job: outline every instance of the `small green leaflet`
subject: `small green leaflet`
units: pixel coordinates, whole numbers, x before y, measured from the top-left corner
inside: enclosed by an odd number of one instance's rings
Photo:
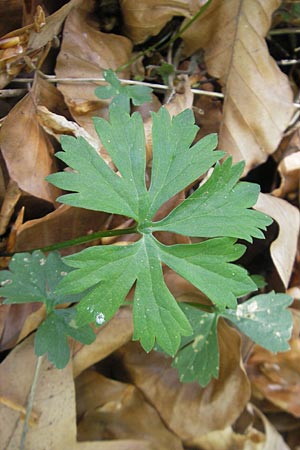
[[[252,237],[259,238],[264,238],[262,231],[272,223],[272,219],[258,211],[254,210],[248,209],[255,204],[259,193],[259,186],[253,183],[239,182],[238,181],[243,171],[244,163],[239,163],[233,166],[230,157],[221,165],[217,164],[210,178],[189,197],[172,211],[167,217],[153,225],[152,230],[170,231],[189,236],[214,237],[223,236],[233,237],[243,239],[252,242]]]
[[[47,258],[41,251],[37,250],[32,253],[20,253],[13,256],[9,265],[9,270],[0,271],[0,280],[1,284],[0,295],[6,298],[4,303],[10,304],[14,303],[43,302],[46,306],[47,316],[38,329],[35,336],[35,350],[37,355],[48,353],[49,360],[58,368],[63,368],[68,362],[70,353],[67,338],[68,335],[85,344],[91,343],[95,337],[94,333],[90,326],[78,327],[74,320],[75,314],[74,308],[57,310],[55,308],[58,304],[72,303],[77,302],[82,296],[82,294],[76,295],[63,295],[55,292],[58,284],[72,269],[63,262],[59,254],[55,252],[50,253]]]
[[[275,353],[289,349],[288,341],[291,336],[293,322],[291,313],[287,308],[293,301],[291,297],[285,294],[271,293],[258,295],[239,305],[235,310],[229,309],[221,311],[217,309],[210,314],[187,304],[181,304],[181,308],[190,321],[194,332],[192,336],[183,338],[173,364],[179,371],[180,381],[185,382],[198,381],[201,386],[206,386],[212,377],[218,378],[219,370],[219,354],[217,336],[217,325],[219,316],[229,320],[241,331],[259,345]],[[230,342],[228,342],[228,351],[230,351]]]
[[[78,328],[74,326],[74,309],[62,309],[52,311],[46,318],[39,327],[36,333],[34,343],[35,352],[38,357],[46,354],[49,360],[56,368],[61,369],[67,365],[70,357],[70,350],[67,338],[69,336],[78,341],[84,344],[90,344],[95,340],[95,335],[91,327],[84,327]]]
[[[217,335],[217,324],[220,314],[204,312],[199,309],[186,304],[181,304],[181,308],[190,321],[194,331],[193,335],[187,338],[183,338],[180,347],[172,365],[178,369],[180,376],[180,381],[185,382],[197,381],[203,387],[208,384],[212,377],[218,378],[219,370],[219,351]]]
[[[98,98],[103,99],[108,99],[113,97],[111,104],[122,108],[129,113],[130,109],[130,100],[132,100],[132,103],[137,106],[151,101],[152,97],[151,96],[152,89],[143,85],[123,86],[122,85],[116,75],[112,70],[106,70],[103,74],[106,81],[111,84],[107,86],[100,86],[96,88],[95,93]]]
[[[235,311],[229,309],[224,312],[223,316],[232,322],[246,335],[259,345],[273,352],[287,351],[289,348],[288,340],[290,339],[292,330],[292,313],[286,308],[294,301],[289,295],[283,294],[277,294],[270,292],[271,293],[258,295],[239,305]]]
[[[9,270],[4,270],[0,272],[1,296],[6,298],[5,303],[15,303],[42,302],[46,304],[47,309],[52,309],[56,304],[65,303],[72,299],[53,294],[58,282],[69,273],[72,269],[63,262],[59,254],[55,252],[50,253],[47,258],[41,251],[37,250],[32,253],[23,253],[15,254],[12,258],[9,265]],[[73,302],[77,300],[72,298]]]
[[[165,285],[162,272],[162,263],[166,264],[200,289],[221,309],[236,307],[236,298],[257,288],[244,269],[231,264],[243,254],[245,248],[235,243],[235,238],[264,237],[262,232],[271,221],[270,217],[250,209],[256,202],[259,190],[256,185],[238,182],[243,168],[241,164],[232,165],[230,158],[221,165],[217,165],[211,177],[185,201],[160,222],[153,222],[155,214],[161,206],[176,194],[191,185],[213,165],[223,157],[225,153],[215,150],[217,143],[216,135],[210,135],[193,145],[197,130],[191,109],[171,118],[166,108],[162,108],[156,113],[152,113],[153,123],[152,131],[153,155],[150,187],[146,185],[146,157],[144,128],[140,113],[129,114],[129,88],[123,88],[113,73],[109,72],[106,77],[112,86],[100,87],[103,96],[121,95],[127,96],[127,107],[121,107],[117,100],[111,103],[109,122],[101,118],[94,118],[95,127],[101,141],[110,155],[117,169],[117,173],[112,170],[88,143],[81,138],[64,137],[62,143],[63,151],[56,155],[75,171],[51,174],[47,179],[58,187],[71,192],[62,196],[58,200],[69,205],[123,215],[135,219],[141,239],[135,243],[120,247],[110,245],[90,248],[63,260],[75,269],[60,284],[57,291],[60,295],[70,293],[79,294],[88,289],[77,308],[78,314],[78,327],[95,320],[101,314],[107,321],[118,310],[132,286],[136,283],[133,308],[134,324],[134,339],[139,339],[146,351],[150,351],[156,342],[167,352],[172,355],[176,353],[182,337],[193,333],[188,320]],[[167,230],[187,235],[220,238],[197,244],[165,247],[155,239],[152,233],[160,230]]]

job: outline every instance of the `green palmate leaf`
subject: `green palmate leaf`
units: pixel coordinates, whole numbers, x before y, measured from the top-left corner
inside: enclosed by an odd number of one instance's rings
[[[246,270],[238,266],[228,263],[241,257],[245,250],[245,246],[241,245],[235,244],[235,239],[229,238],[217,238],[202,242],[198,244],[166,246],[158,243],[159,248],[162,261],[180,275],[185,278],[204,293],[221,309],[227,307],[236,308],[236,298],[257,289],[256,285],[248,275]]]
[[[143,85],[123,86],[122,85],[116,75],[112,70],[104,71],[104,77],[107,82],[110,83],[108,86],[100,86],[96,88],[95,92],[96,96],[102,99],[108,99],[114,97],[111,104],[120,107],[129,113],[130,109],[130,101],[131,99],[133,104],[138,106],[151,101],[152,97],[151,96],[152,89]]]
[[[126,246],[100,246],[87,249],[75,255],[70,256],[65,259],[66,263],[78,269],[60,283],[58,292],[62,294],[68,292],[78,293],[87,288],[94,286],[81,301],[77,308],[78,314],[77,324],[81,325],[96,321],[100,314],[105,320],[109,320],[121,305],[132,286],[136,282],[133,313],[134,319],[135,339],[140,339],[142,345],[146,351],[150,351],[156,341],[166,352],[173,355],[177,350],[182,335],[187,335],[192,332],[189,323],[164,283],[159,250],[153,237],[146,235],[136,243]]]
[[[285,294],[278,294],[272,293],[258,295],[238,306],[237,310],[228,310],[222,315],[227,318],[232,322],[245,334],[258,344],[273,352],[285,351],[289,349],[288,341],[291,336],[292,328],[292,313],[286,309],[293,301],[291,297]]]
[[[80,294],[88,289],[78,307],[78,326],[100,318],[106,321],[117,311],[131,288],[136,283],[133,309],[134,323],[134,338],[139,339],[144,348],[149,352],[156,341],[166,352],[173,355],[180,344],[181,337],[191,334],[192,330],[186,317],[165,285],[162,273],[162,263],[166,264],[200,289],[221,309],[228,307],[235,308],[237,298],[257,288],[244,269],[230,263],[242,255],[245,247],[235,244],[233,238],[240,237],[250,240],[251,236],[262,237],[262,231],[271,220],[261,213],[248,209],[257,201],[258,187],[245,183],[237,183],[243,169],[240,164],[232,166],[230,159],[216,168],[209,180],[190,197],[160,222],[153,222],[153,218],[160,207],[173,196],[194,182],[223,156],[223,152],[214,151],[217,144],[216,135],[211,135],[192,145],[197,132],[192,112],[188,109],[172,119],[165,108],[161,108],[158,113],[153,113],[152,139],[153,143],[153,155],[151,181],[148,190],[145,182],[146,158],[144,129],[141,117],[137,112],[130,116],[126,109],[113,102],[110,108],[110,122],[97,117],[94,122],[97,133],[117,168],[116,174],[84,140],[67,137],[62,140],[63,150],[57,156],[75,171],[51,175],[47,178],[58,187],[74,192],[61,196],[59,200],[70,205],[129,216],[137,222],[136,228],[142,238],[137,242],[124,247],[110,246],[96,247],[66,258],[65,262],[75,269],[60,284],[57,290],[60,295],[68,293]],[[156,230],[168,230],[194,236],[228,236],[228,239],[218,239],[198,244],[165,247],[151,235]],[[110,89],[121,89],[113,77]]]
[[[69,297],[52,294],[60,280],[66,276],[72,269],[63,262],[59,254],[55,252],[51,253],[47,257],[39,250],[32,253],[22,253],[14,255],[9,265],[9,270],[0,271],[0,280],[1,284],[0,295],[6,298],[5,303],[16,303],[39,302],[44,302],[49,309],[60,303],[65,303],[69,301]],[[75,296],[72,301],[76,300]]]
[[[208,313],[183,303],[181,307],[191,324],[193,329],[193,335],[182,339],[181,345],[172,365],[178,369],[181,382],[187,382],[198,381],[201,386],[207,386],[212,377],[217,378],[219,373],[219,352],[217,334],[217,326],[219,315],[218,313]]]
[[[211,177],[198,189],[189,197],[169,214],[166,218],[154,224],[152,230],[171,231],[190,236],[212,237],[225,236],[240,238],[252,242],[252,237],[263,238],[264,236],[261,230],[265,230],[267,226],[271,224],[272,219],[258,211],[248,209],[256,203],[259,191],[259,186],[253,183],[241,182],[237,183],[242,173],[244,164],[240,163],[233,166],[230,157],[221,165],[216,165]]]
[[[37,330],[34,343],[36,356],[40,356],[47,354],[49,361],[53,363],[57,368],[62,369],[67,365],[70,355],[70,351],[68,341],[68,336],[84,344],[89,344],[93,342],[96,336],[90,326],[76,328],[74,325],[74,312],[71,308],[66,310],[56,310],[51,312]]]

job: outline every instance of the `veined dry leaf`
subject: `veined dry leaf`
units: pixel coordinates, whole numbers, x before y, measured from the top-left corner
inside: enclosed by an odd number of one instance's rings
[[[286,201],[268,194],[260,194],[257,202],[254,208],[272,217],[279,224],[279,233],[277,239],[272,243],[270,248],[271,256],[277,271],[285,287],[287,288],[291,275],[296,254],[298,238],[300,226],[300,219],[299,210]]]
[[[26,448],[32,450],[59,450],[63,449],[78,450],[156,450],[144,440],[121,440],[97,442],[77,442],[76,437],[75,390],[71,362],[64,370],[57,370],[44,358],[41,367],[33,405],[33,411],[38,418],[37,425],[29,427],[26,439]],[[13,350],[0,366],[0,399],[5,397],[5,404],[0,402],[0,420],[1,424],[0,449],[19,450],[23,422],[19,411],[26,406],[27,397],[32,383],[36,360],[33,348],[33,336],[30,336]],[[15,405],[14,409],[7,405]]]
[[[120,5],[122,12],[125,30],[126,35],[135,43],[141,43],[151,36],[158,34],[164,26],[169,21],[175,16],[182,16],[192,18],[207,1],[208,0],[168,0],[164,1],[158,0],[144,0],[137,5],[135,0],[121,0]]]
[[[150,442],[154,450],[183,450],[181,442],[177,436],[169,431],[164,424],[157,411],[146,401],[144,397],[136,387],[132,385],[107,378],[94,371],[90,370],[84,372],[77,378],[75,383],[76,389],[77,407],[78,425],[77,437],[79,441],[99,441],[107,439],[139,439]]]
[[[46,182],[45,178],[49,173],[57,171],[57,167],[53,157],[54,151],[53,147],[48,137],[39,125],[36,115],[36,103],[41,102],[45,104],[52,104],[56,102],[58,97],[57,91],[54,86],[50,86],[47,82],[37,77],[34,83],[32,91],[21,100],[17,104],[10,112],[6,118],[0,130],[0,143],[1,151],[7,167],[10,178],[16,182],[20,189],[36,197],[50,202],[54,202],[59,194],[60,190]]]
[[[147,355],[138,344],[132,343],[128,344],[117,352],[120,357],[130,380],[142,391],[145,396],[156,408],[166,424],[174,432],[183,440],[184,445],[193,446],[199,437],[211,431],[225,428],[231,425],[238,417],[248,401],[250,394],[248,380],[240,362],[240,338],[237,332],[220,320],[218,329],[220,350],[220,376],[218,380],[213,380],[203,389],[196,382],[184,384],[180,383],[176,369],[171,368],[170,361],[164,354],[153,351]]]
[[[58,77],[79,78],[101,78],[103,70],[108,68],[115,69],[124,64],[130,59],[132,44],[127,38],[109,33],[103,33],[99,31],[97,24],[88,19],[88,17],[93,8],[93,4],[90,0],[82,3],[82,8],[74,9],[69,15],[65,24],[61,49],[58,56],[55,70]],[[74,119],[84,128],[88,131],[91,136],[98,140],[91,118],[97,116],[108,117],[108,101],[101,101],[95,96],[94,92],[96,87],[96,83],[76,83],[62,83],[58,86],[64,96],[65,100]],[[128,71],[118,74],[121,78],[127,75]]]
[[[208,73],[217,78],[223,87],[224,94],[223,117],[220,129],[219,144],[221,148],[231,154],[235,162],[242,160],[246,161],[245,172],[265,161],[269,155],[275,151],[294,111],[292,91],[287,78],[278,68],[274,60],[270,56],[264,38],[270,26],[271,17],[273,12],[281,4],[280,0],[259,1],[247,0],[214,0],[200,18],[184,33],[185,53],[190,55],[200,48],[205,49],[205,59]]]

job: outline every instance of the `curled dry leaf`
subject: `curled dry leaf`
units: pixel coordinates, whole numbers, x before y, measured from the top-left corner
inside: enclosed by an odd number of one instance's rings
[[[49,173],[57,171],[56,163],[53,158],[54,150],[50,140],[37,121],[36,110],[36,104],[40,102],[46,104],[52,105],[61,100],[58,92],[55,87],[51,86],[44,80],[37,78],[34,83],[32,91],[21,100],[17,104],[10,112],[6,118],[0,130],[0,145],[2,154],[5,161],[10,178],[17,183],[18,187],[27,193],[44,200],[54,203],[60,192],[60,190],[46,182],[45,178]]]
[[[277,271],[282,281],[283,285],[287,288],[292,272],[296,254],[298,238],[300,226],[300,219],[299,210],[286,201],[268,194],[260,194],[257,202],[254,208],[269,215],[278,223],[279,229],[279,233],[277,239],[272,243],[270,248],[271,256]]]
[[[45,358],[41,365],[33,407],[33,418],[37,417],[37,423],[29,428],[26,439],[26,448],[33,450],[40,450],[44,448],[48,450],[68,449],[77,450],[155,450],[143,440],[121,440],[98,442],[77,442],[76,416],[75,411],[75,391],[71,363],[63,370],[56,370]],[[26,407],[27,398],[31,387],[36,361],[33,346],[33,340],[34,336],[30,336],[15,348],[0,366],[0,418],[1,424],[0,449],[19,450],[21,434],[23,426],[22,413]]]
[[[33,23],[20,29],[11,32],[7,34],[0,39],[0,87],[4,87],[7,84],[29,63],[31,69],[38,66],[39,62],[39,58],[43,58],[50,48],[51,41],[57,37],[68,14],[74,7],[82,2],[82,0],[71,0],[50,16],[48,16],[37,29],[37,23]],[[10,13],[13,12],[9,8]]]
[[[183,450],[181,442],[176,436],[167,429],[158,413],[145,399],[138,389],[132,385],[119,382],[105,377],[94,371],[90,370],[82,373],[76,380],[77,415],[78,417],[78,430],[77,437],[79,441],[98,441],[108,439],[137,439],[144,440],[151,443],[151,448],[158,450]]]
[[[140,2],[138,9],[135,0],[121,0],[120,2],[126,35],[135,43],[139,43],[143,42],[148,38],[159,33],[164,26],[175,16],[180,16],[192,18],[206,2],[206,0],[169,0],[164,1],[158,0],[144,0]]]
[[[50,111],[44,106],[37,106],[37,114],[38,120],[40,124],[44,129],[47,133],[53,135],[58,141],[62,135],[72,135],[76,137],[82,137],[93,147],[97,150],[99,146],[99,142],[90,135],[85,129],[81,127],[75,122],[67,120],[64,116],[56,114]]]
[[[103,33],[99,31],[97,23],[90,21],[89,17],[93,9],[93,2],[89,1],[82,3],[82,8],[74,9],[69,15],[65,24],[62,43],[60,52],[58,56],[55,70],[56,74],[59,78],[100,78],[104,69],[112,68],[113,70],[126,63],[130,58],[132,44],[127,38],[109,33]],[[101,116],[107,118],[108,114],[108,102],[98,100],[94,93],[97,84],[93,83],[72,82],[68,83],[60,83],[59,88],[63,95],[71,113],[74,119],[96,139],[98,138],[91,119],[95,116]],[[126,76],[127,72],[119,73],[120,78]]]
[[[286,197],[284,196],[293,197],[300,197],[300,151],[298,151],[289,155],[282,159],[278,166],[278,170],[280,174],[281,178],[281,183],[279,187],[272,192],[273,195],[279,197]]]
[[[273,11],[280,6],[280,0],[271,0],[267,2],[261,0],[254,2],[250,0],[232,0],[225,2],[221,0],[214,0],[200,18],[184,33],[185,53],[190,55],[201,48],[205,50],[205,59],[208,73],[218,79],[222,86],[224,94],[223,117],[220,129],[220,147],[232,155],[235,161],[246,160],[245,172],[265,161],[269,155],[275,151],[289,122],[294,110],[293,103],[293,94],[287,77],[280,71],[275,62],[270,56],[264,38],[269,28]]]
[[[198,444],[201,450],[230,450],[234,449],[255,450],[289,450],[289,448],[284,442],[280,435],[264,415],[256,408],[250,404],[246,406],[252,416],[252,423],[245,429],[243,433],[238,433],[229,427],[223,430],[212,432],[202,437],[198,440]]]
[[[247,403],[250,394],[248,380],[240,362],[240,338],[237,332],[220,320],[218,329],[220,350],[220,376],[218,380],[213,380],[207,387],[202,388],[196,383],[181,384],[179,380],[177,371],[170,366],[170,359],[163,354],[154,351],[147,355],[136,343],[129,343],[117,352],[122,361],[125,371],[132,382],[142,391],[145,396],[156,408],[168,427],[182,439],[185,445],[193,446],[199,437],[211,431],[226,428],[236,420]]]

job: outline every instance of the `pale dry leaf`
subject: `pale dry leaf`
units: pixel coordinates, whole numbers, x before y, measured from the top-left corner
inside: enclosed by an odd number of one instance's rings
[[[132,439],[95,442],[77,442],[75,391],[71,362],[65,369],[57,370],[44,358],[40,371],[33,406],[34,415],[38,417],[37,424],[29,427],[26,439],[26,449],[35,450],[59,450],[63,449],[78,450],[156,450],[153,446],[145,441]],[[0,402],[0,420],[1,424],[0,449],[19,450],[23,423],[20,412],[26,405],[27,397],[31,387],[36,361],[33,348],[33,334],[18,345],[0,365],[0,398],[5,398],[5,404]],[[9,407],[10,403],[14,408]]]
[[[197,443],[201,450],[231,450],[235,449],[252,450],[289,450],[289,448],[284,442],[281,436],[266,417],[254,406],[248,403],[246,410],[252,417],[252,422],[246,428],[242,434],[235,431],[230,427],[217,431],[212,432],[200,438]]]
[[[279,235],[271,245],[270,250],[271,256],[277,271],[285,287],[286,287],[287,289],[292,272],[296,254],[300,225],[300,219],[299,210],[283,199],[267,194],[260,194],[257,202],[254,208],[272,217],[278,224],[279,228]]]
[[[175,16],[182,16],[191,19],[207,1],[205,0],[168,0],[164,1],[158,0],[144,0],[137,5],[136,1],[132,0],[120,0],[120,6],[122,11],[125,33],[135,44],[143,42],[148,38],[159,33],[164,26]]]
[[[249,400],[250,393],[248,380],[240,360],[240,338],[237,332],[228,326],[221,320],[218,328],[220,351],[220,375],[218,380],[213,380],[204,389],[197,383],[180,383],[177,370],[170,367],[171,359],[160,353],[152,352],[147,355],[138,344],[132,343],[128,344],[117,352],[122,361],[125,370],[129,378],[143,393],[150,403],[154,405],[169,428],[181,438],[185,445],[193,446],[199,437],[211,431],[225,428],[231,425],[238,417]]]
[[[233,156],[235,162],[242,160],[246,161],[245,173],[254,167],[262,163],[275,151],[290,120],[294,111],[293,102],[293,94],[288,79],[280,70],[270,55],[264,38],[269,30],[272,14],[281,4],[280,0],[260,1],[244,0],[214,0],[200,17],[184,34],[185,52],[188,56],[202,48],[205,52],[205,59],[208,73],[212,76],[217,78],[222,86],[225,97],[223,107],[223,118],[220,128],[219,144],[221,148]]]
[[[42,101],[46,104],[55,102],[57,98],[56,89],[38,77],[34,83],[32,91],[16,104],[6,118],[0,130],[0,145],[2,154],[5,161],[10,178],[15,181],[19,188],[31,195],[49,202],[55,202],[56,198],[60,194],[60,190],[45,181],[45,176],[58,170],[53,156],[55,152],[51,142],[46,134],[39,125],[36,115],[36,102]]]
[[[281,178],[281,182],[279,187],[272,192],[273,196],[282,197],[289,196],[289,194],[293,194],[299,197],[300,193],[300,151],[298,151],[289,155],[282,159],[278,166],[278,170],[280,174]]]
[[[170,432],[164,424],[158,413],[145,399],[138,389],[133,385],[110,379],[92,370],[82,372],[82,374],[76,378],[75,384],[76,388],[78,427],[77,437],[79,441],[96,441],[107,439],[141,439],[151,443],[156,450],[183,450],[181,442],[177,436]]]
[[[44,106],[37,106],[37,117],[40,124],[44,129],[47,133],[53,135],[59,142],[61,135],[72,135],[76,137],[82,137],[94,148],[98,151],[99,145],[99,141],[95,139],[83,128],[79,126],[76,122],[68,120],[64,116],[56,114],[50,111]]]
[[[60,78],[102,78],[104,69],[116,69],[127,62],[130,58],[132,46],[131,42],[126,37],[99,31],[99,24],[95,23],[88,19],[93,9],[93,2],[89,1],[83,3],[82,8],[74,9],[69,15],[65,24],[61,48],[56,63],[55,73]],[[92,117],[97,116],[108,118],[108,101],[97,99],[94,93],[97,84],[93,83],[70,83],[62,83],[58,86],[63,95],[70,111],[77,123],[87,130],[91,136],[98,140],[92,121]],[[117,74],[122,78],[128,76],[128,71]]]

